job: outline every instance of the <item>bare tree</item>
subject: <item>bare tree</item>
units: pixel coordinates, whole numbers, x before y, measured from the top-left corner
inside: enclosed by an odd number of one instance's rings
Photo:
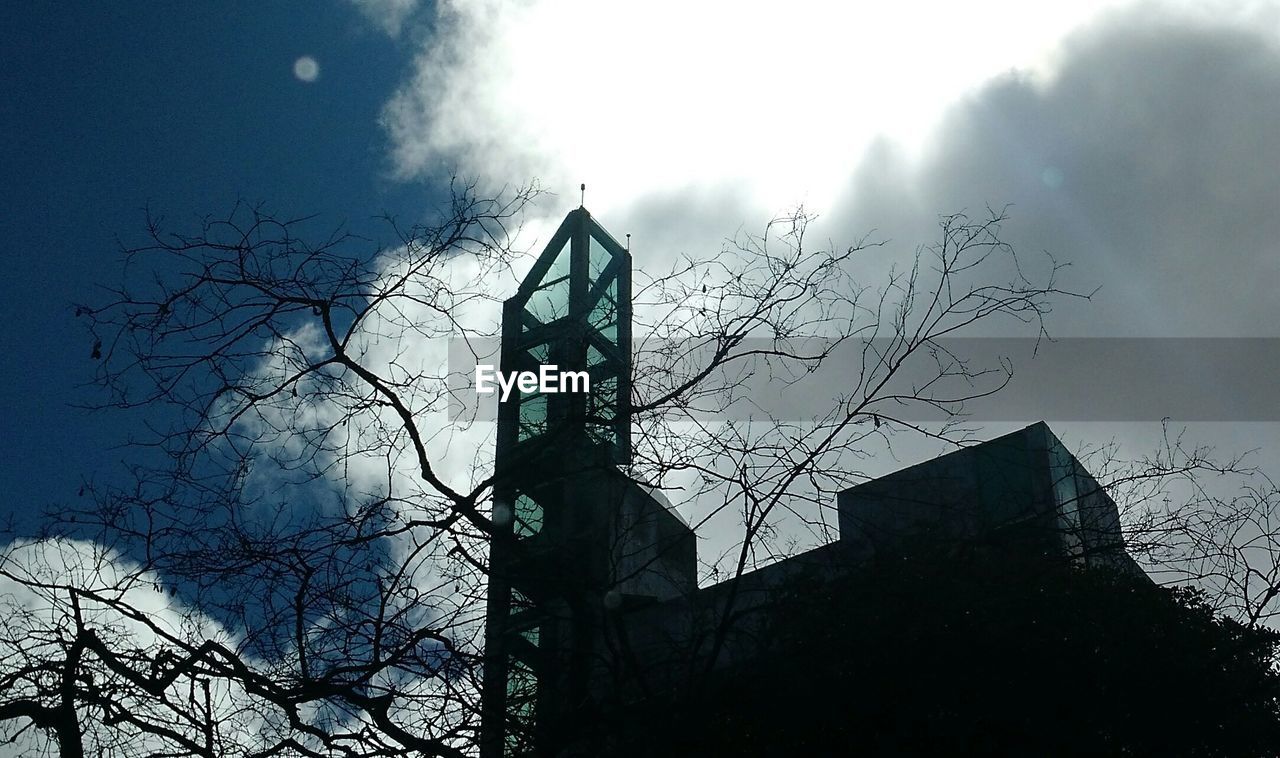
[[[46,541],[16,544],[0,561],[8,607],[0,656],[0,719],[9,740],[51,753],[206,755],[470,755],[476,740],[488,541],[497,529],[488,502],[495,483],[487,427],[441,421],[451,393],[437,346],[445,337],[477,344],[496,333],[497,306],[520,267],[515,232],[536,188],[478,198],[472,186],[455,185],[452,200],[433,225],[400,230],[389,248],[340,233],[307,242],[308,219],[282,220],[247,205],[181,236],[150,220],[150,244],[126,251],[130,270],[154,271],[154,279],[78,311],[89,321],[104,408],[146,409],[156,420],[128,489],[90,488],[84,505],[54,512]],[[1021,262],[1001,237],[1002,211],[980,217],[943,216],[938,239],[874,286],[859,275],[879,244],[812,249],[804,237],[811,218],[801,212],[776,220],[759,236],[741,235],[719,254],[686,256],[661,275],[637,277],[634,409],[635,459],[627,475],[662,488],[679,479],[700,513],[694,527],[706,530],[730,513],[738,531],[725,558],[708,563],[708,574],[727,579],[794,548],[785,531],[797,522],[828,540],[830,497],[856,477],[859,457],[898,434],[916,434],[959,445],[973,438],[963,420],[964,402],[1000,391],[1013,367],[976,365],[948,351],[941,340],[1005,318],[1046,336],[1045,317],[1054,298],[1083,296],[1058,287],[1059,262]],[[815,396],[834,355],[857,357],[803,423],[757,408],[760,388],[784,386]],[[922,406],[943,413],[946,423],[925,426],[910,414]],[[721,645],[734,616],[726,611],[714,630]],[[67,556],[90,563],[68,573]]]
[[[1247,625],[1272,627],[1280,607],[1280,489],[1256,459],[1256,452],[1224,455],[1208,445],[1189,440],[1187,429],[1175,430],[1166,418],[1161,443],[1154,451],[1135,459],[1127,457],[1113,444],[1096,447],[1085,454],[1103,487],[1120,505],[1128,552],[1143,562],[1152,578],[1162,584],[1196,587],[1216,611]]]
[[[888,449],[894,434],[912,433],[957,446],[973,441],[973,427],[965,424],[965,403],[998,392],[1013,377],[1011,364],[977,365],[947,348],[947,338],[965,334],[977,325],[1006,319],[1029,328],[1036,338],[1048,337],[1046,318],[1054,298],[1089,296],[1059,288],[1058,275],[1065,266],[1047,255],[1036,277],[999,234],[1007,214],[989,209],[977,219],[957,213],[939,218],[938,240],[917,250],[904,269],[890,267],[884,281],[867,285],[858,274],[885,246],[865,240],[845,249],[813,249],[804,243],[811,217],[801,212],[773,221],[760,236],[739,236],[728,253],[712,260],[688,258],[640,291],[658,317],[646,328],[653,338],[641,346],[637,362],[647,366],[637,392],[636,426],[645,442],[636,472],[644,479],[661,482],[675,472],[695,473],[686,496],[708,502],[699,527],[727,511],[737,515],[741,532],[724,565],[711,565],[712,577],[727,579],[794,551],[796,540],[778,540],[780,522],[807,524],[819,543],[832,540],[829,518],[837,491],[864,479],[857,465],[870,451]],[[804,420],[779,416],[758,403],[770,387],[814,399]],[[732,589],[717,624],[709,660],[713,662],[734,618],[736,594]],[[913,421],[925,409],[944,419],[936,425]],[[708,423],[709,419],[737,418],[737,423]]]
[[[483,475],[446,478],[428,449],[456,431],[423,423],[447,391],[420,356],[410,355],[417,341],[471,330],[460,318],[495,301],[489,287],[512,263],[513,220],[536,191],[516,190],[499,199],[480,199],[460,185],[436,225],[397,231],[395,248],[358,255],[359,240],[339,233],[311,245],[297,235],[307,219],[282,220],[240,205],[226,218],[206,220],[194,236],[171,235],[151,219],[149,245],[127,250],[127,264],[166,272],[138,289],[117,290],[109,303],[77,309],[90,321],[107,408],[145,408],[163,423],[144,443],[161,465],[138,466],[129,489],[90,491],[89,505],[55,513],[50,532],[74,533],[133,567],[102,589],[93,574],[70,584],[35,579],[28,570],[29,550],[5,556],[4,577],[16,586],[38,590],[55,618],[49,650],[64,650],[59,682],[22,664],[27,704],[6,706],[5,715],[19,717],[54,697],[62,715],[32,718],[35,727],[52,731],[63,754],[76,754],[81,738],[106,747],[149,742],[177,754],[380,754],[408,749],[431,755],[459,755],[475,725],[473,693],[484,535],[491,527],[482,504],[491,483]],[[223,699],[181,721],[118,718],[125,700],[93,713],[95,683],[109,679],[148,704],[165,706],[194,682]],[[147,598],[111,590],[120,584],[172,598],[179,629],[141,608]],[[142,644],[109,644],[97,621],[103,614],[133,629]],[[220,639],[182,633],[196,615],[214,618],[227,630]],[[13,642],[32,636],[34,619],[13,618]],[[77,610],[86,602],[98,609],[92,620]],[[32,657],[19,645],[13,663]]]

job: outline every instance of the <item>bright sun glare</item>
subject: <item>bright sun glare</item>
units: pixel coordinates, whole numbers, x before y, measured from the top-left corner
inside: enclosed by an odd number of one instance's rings
[[[593,186],[619,189],[618,203],[648,190],[696,185],[710,177],[740,186],[765,207],[831,202],[872,139],[887,137],[909,155],[918,150],[943,109],[986,80],[1009,70],[1043,72],[1064,33],[1096,15],[1109,1],[1093,0],[1052,6],[1001,0],[948,5],[916,1],[872,8],[815,1],[793,3],[781,14],[774,3],[689,3],[659,2],[642,4],[540,3],[497,14],[460,10],[463,35],[444,80],[448,96],[426,106],[436,117],[430,134],[407,135],[420,144],[401,144],[401,158],[428,160],[431,155],[470,153],[482,173],[519,166],[553,184],[568,186],[588,177]],[[614,203],[597,193],[592,206],[602,209]],[[420,59],[420,76],[440,62]]]

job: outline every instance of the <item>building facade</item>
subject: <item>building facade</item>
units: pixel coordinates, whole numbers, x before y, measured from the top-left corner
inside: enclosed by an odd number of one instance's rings
[[[581,207],[568,215],[517,292],[504,306],[502,371],[537,371],[542,364],[589,374],[589,393],[517,392],[499,407],[494,519],[503,531],[492,540],[483,689],[482,757],[606,755],[619,730],[610,726],[634,705],[681,690],[694,676],[732,670],[760,653],[771,606],[781,591],[857,571],[858,566],[922,537],[947,549],[1010,551],[1141,573],[1124,551],[1115,504],[1042,422],[838,493],[839,540],[716,585],[698,587],[695,534],[661,494],[625,476],[618,467],[630,461],[631,255]]]

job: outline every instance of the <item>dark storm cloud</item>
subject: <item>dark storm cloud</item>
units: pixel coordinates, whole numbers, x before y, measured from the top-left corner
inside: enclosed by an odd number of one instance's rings
[[[851,182],[845,200],[832,215],[847,220],[851,230],[873,226],[895,239],[925,241],[936,213],[1011,204],[1007,238],[1028,254],[1046,250],[1074,265],[1066,281],[1080,289],[1104,286],[1091,305],[1061,309],[1051,324],[1061,333],[1085,335],[1242,336],[1275,335],[1280,308],[1280,123],[1280,49],[1260,33],[1131,12],[1070,37],[1056,72],[1047,82],[1015,74],[997,79],[951,109],[922,161],[911,167],[885,145],[872,147]]]

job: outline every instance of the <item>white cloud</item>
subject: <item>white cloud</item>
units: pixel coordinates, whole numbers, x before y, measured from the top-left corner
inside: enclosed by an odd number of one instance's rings
[[[487,2],[441,3],[435,35],[419,50],[412,73],[383,111],[393,167],[404,177],[455,171],[499,184],[539,178],[558,195],[543,221],[552,222],[578,202],[578,182],[588,184],[586,204],[618,237],[633,232],[637,268],[658,267],[683,250],[713,251],[740,227],[754,232],[773,214],[800,202],[825,216],[810,238],[844,245],[875,228],[902,253],[929,241],[936,214],[1013,202],[1009,236],[1027,254],[1047,250],[1075,263],[1069,284],[1085,290],[1106,284],[1095,303],[1056,312],[1049,326],[1067,334],[1256,334],[1276,323],[1274,289],[1277,187],[1271,172],[1280,143],[1274,134],[1275,30],[1280,28],[1280,4],[1270,2],[1145,2],[901,4],[879,8],[837,3],[677,3]]]
[[[371,22],[391,37],[398,37],[405,23],[420,6],[420,0],[349,0],[365,18]]]
[[[784,12],[775,4],[738,2],[607,4],[583,2],[442,3],[437,33],[418,54],[414,74],[388,105],[384,118],[392,140],[395,168],[406,175],[452,167],[500,181],[537,175],[570,198],[579,180],[588,183],[592,209],[616,208],[636,198],[689,185],[731,182],[746,187],[765,208],[806,200],[822,205],[831,199],[871,139],[880,134],[917,147],[943,107],[989,77],[1011,68],[1042,66],[1061,35],[1108,4],[1101,0],[1052,6],[994,0],[973,4],[904,3],[875,6],[821,2],[791,3]]]
[[[1272,333],[1280,312],[1267,290],[1277,279],[1280,186],[1271,168],[1280,158],[1280,138],[1271,126],[1280,116],[1280,42],[1272,27],[1251,27],[1240,20],[1257,16],[1225,14],[1211,19],[1189,12],[1159,14],[1140,8],[1113,15],[1070,36],[1059,52],[1050,76],[1037,78],[1014,74],[995,78],[947,110],[933,141],[917,160],[887,149],[872,155],[852,176],[836,208],[850,234],[872,224],[898,240],[920,240],[937,212],[1012,203],[1008,239],[1025,252],[1048,250],[1074,266],[1068,279],[1081,290],[1103,285],[1093,303],[1075,304],[1054,315],[1055,333],[1088,336],[1260,336]]]
[[[402,177],[458,172],[500,185],[537,177],[558,196],[549,221],[577,203],[579,182],[587,183],[587,206],[618,234],[633,232],[642,254],[668,256],[683,247],[715,247],[741,224],[756,229],[772,214],[801,203],[828,216],[850,217],[848,187],[859,180],[882,192],[889,174],[878,175],[877,154],[911,168],[932,158],[935,144],[954,147],[944,117],[954,108],[980,96],[987,82],[1013,73],[1033,87],[1048,84],[1078,51],[1062,41],[1098,20],[1160,34],[1171,26],[1264,29],[1279,18],[1275,2],[1141,3],[1106,1],[1048,4],[994,0],[946,5],[918,1],[878,6],[811,1],[787,5],[751,2],[609,4],[579,0],[441,2],[434,32],[417,53],[412,73],[386,105],[382,119],[390,141],[390,162]],[[918,183],[931,177],[901,173],[904,200],[934,201]],[[885,222],[881,217],[854,218],[856,236]],[[957,207],[917,207],[925,218]],[[995,202],[1019,201],[1015,186]]]

